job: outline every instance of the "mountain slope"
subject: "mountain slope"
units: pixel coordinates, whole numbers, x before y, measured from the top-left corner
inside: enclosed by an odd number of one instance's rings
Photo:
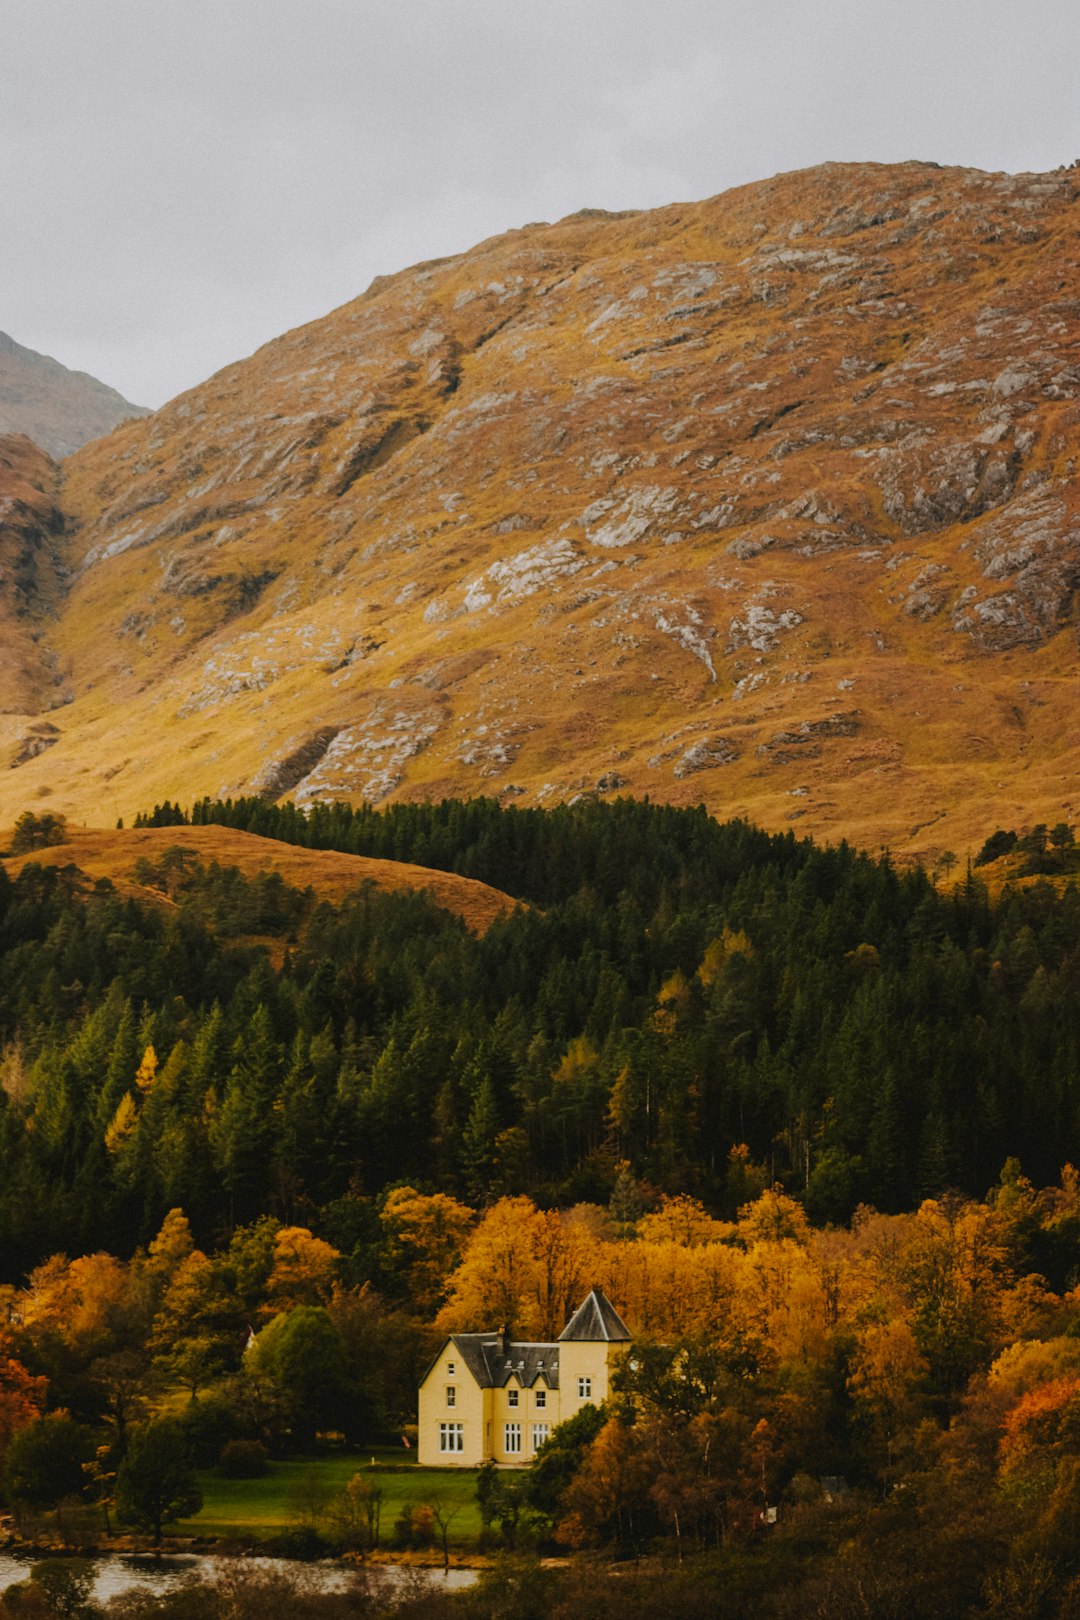
[[[145,408],[131,404],[116,391],[86,373],[69,370],[59,362],[22,346],[0,331],[0,435],[24,433],[53,457],[63,458],[90,441],[110,432],[119,422],[148,414]]]
[[[46,638],[62,592],[59,557],[63,519],[57,499],[58,469],[51,459],[24,435],[0,437],[0,713],[35,714],[18,751],[20,758],[31,757],[34,741],[52,737],[54,730],[44,714],[64,697]]]
[[[1076,172],[1006,177],[917,164],[824,166],[695,203],[627,216],[585,215],[496,237],[464,255],[382,279],[357,301],[286,337],[64,463],[70,590],[50,634],[73,698],[49,755],[0,774],[0,814],[51,793],[55,808],[111,817],[163,797],[255,789],[305,799],[492,793],[546,803],[582,792],[631,791],[896,849],[966,848],[999,821],[1076,819],[1076,600],[1080,563],[1076,462],[1080,376]],[[0,736],[14,751],[32,716],[12,717]]]

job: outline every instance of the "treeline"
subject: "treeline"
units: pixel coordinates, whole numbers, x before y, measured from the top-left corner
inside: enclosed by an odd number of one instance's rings
[[[171,894],[171,906],[140,906],[74,871],[27,867],[16,882],[0,877],[0,1253],[13,1281],[51,1251],[126,1250],[153,1235],[170,1207],[186,1209],[198,1241],[215,1246],[262,1213],[305,1224],[362,1263],[372,1199],[399,1181],[434,1187],[477,1204],[524,1192],[548,1207],[631,1198],[647,1208],[661,1193],[690,1192],[729,1218],[755,1187],[781,1182],[815,1220],[844,1220],[863,1200],[893,1212],[950,1188],[980,1196],[1010,1154],[1041,1184],[1080,1154],[1080,895],[1043,883],[991,897],[973,878],[942,894],[921,871],[711,820],[703,813],[625,802],[544,812],[502,811],[492,803],[300,811],[252,802],[197,811],[323,841],[366,841],[371,851],[458,866],[534,901],[477,937],[423,896],[362,891],[337,909],[268,880],[197,865],[179,842],[149,875]],[[277,953],[244,938],[277,928]]]
[[[308,848],[410,862],[482,881],[525,901],[545,906],[565,901],[585,889],[611,905],[625,896],[650,909],[664,899],[677,906],[720,900],[733,878],[747,865],[799,865],[810,846],[791,835],[771,836],[744,821],[718,822],[702,808],[682,809],[625,798],[607,804],[588,801],[546,809],[503,807],[495,799],[446,800],[435,803],[395,804],[381,809],[344,803],[272,804],[255,796],[219,801],[204,798],[187,811],[169,801],[135,817],[135,826],[220,825]]]

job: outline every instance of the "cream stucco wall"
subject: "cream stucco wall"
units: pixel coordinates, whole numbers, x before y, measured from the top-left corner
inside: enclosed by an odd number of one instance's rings
[[[514,1376],[506,1387],[492,1390],[492,1457],[498,1463],[518,1464],[530,1460],[535,1453],[533,1441],[533,1426],[538,1423],[547,1423],[549,1431],[560,1421],[560,1392],[549,1388],[542,1378],[530,1388],[523,1387]],[[515,1423],[520,1425],[521,1446],[518,1452],[510,1452],[507,1446],[506,1425]],[[517,1406],[511,1404],[512,1391],[517,1397]]]
[[[486,1425],[490,1423],[490,1398],[493,1392],[479,1387],[453,1344],[447,1343],[419,1389],[418,1461],[423,1466],[450,1466],[477,1467],[485,1460]],[[439,1446],[440,1424],[446,1422],[462,1423],[463,1451],[451,1453],[441,1452]],[[447,1390],[453,1388],[455,1404],[449,1405]]]
[[[549,1431],[589,1403],[600,1404],[610,1393],[610,1369],[627,1347],[623,1344],[566,1342],[559,1345],[559,1390],[549,1389],[541,1377],[532,1387],[524,1388],[513,1374],[507,1387],[481,1389],[453,1343],[445,1345],[419,1390],[418,1460],[421,1465],[475,1467],[491,1458],[498,1464],[525,1464],[535,1455],[534,1424],[546,1424]],[[461,1423],[463,1448],[459,1453],[440,1450],[440,1424]],[[507,1448],[507,1424],[520,1424],[520,1450],[514,1453]],[[585,1396],[578,1394],[580,1378],[590,1379],[590,1393]],[[447,1390],[454,1389],[454,1405],[448,1402]],[[517,1405],[511,1404],[511,1390],[517,1395]]]
[[[610,1394],[610,1368],[626,1347],[621,1344],[575,1341],[560,1343],[560,1398],[563,1420],[573,1417],[585,1404],[601,1404]],[[579,1380],[584,1378],[590,1381],[590,1392],[586,1395],[579,1395]]]

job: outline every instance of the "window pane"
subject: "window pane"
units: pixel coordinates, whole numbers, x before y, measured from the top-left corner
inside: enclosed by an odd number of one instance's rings
[[[439,1423],[439,1452],[463,1452],[463,1423]]]

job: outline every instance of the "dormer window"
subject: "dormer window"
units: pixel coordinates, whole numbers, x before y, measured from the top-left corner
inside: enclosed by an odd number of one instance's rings
[[[512,1387],[508,1392],[508,1405],[513,1408],[518,1406],[519,1402],[519,1391]]]

